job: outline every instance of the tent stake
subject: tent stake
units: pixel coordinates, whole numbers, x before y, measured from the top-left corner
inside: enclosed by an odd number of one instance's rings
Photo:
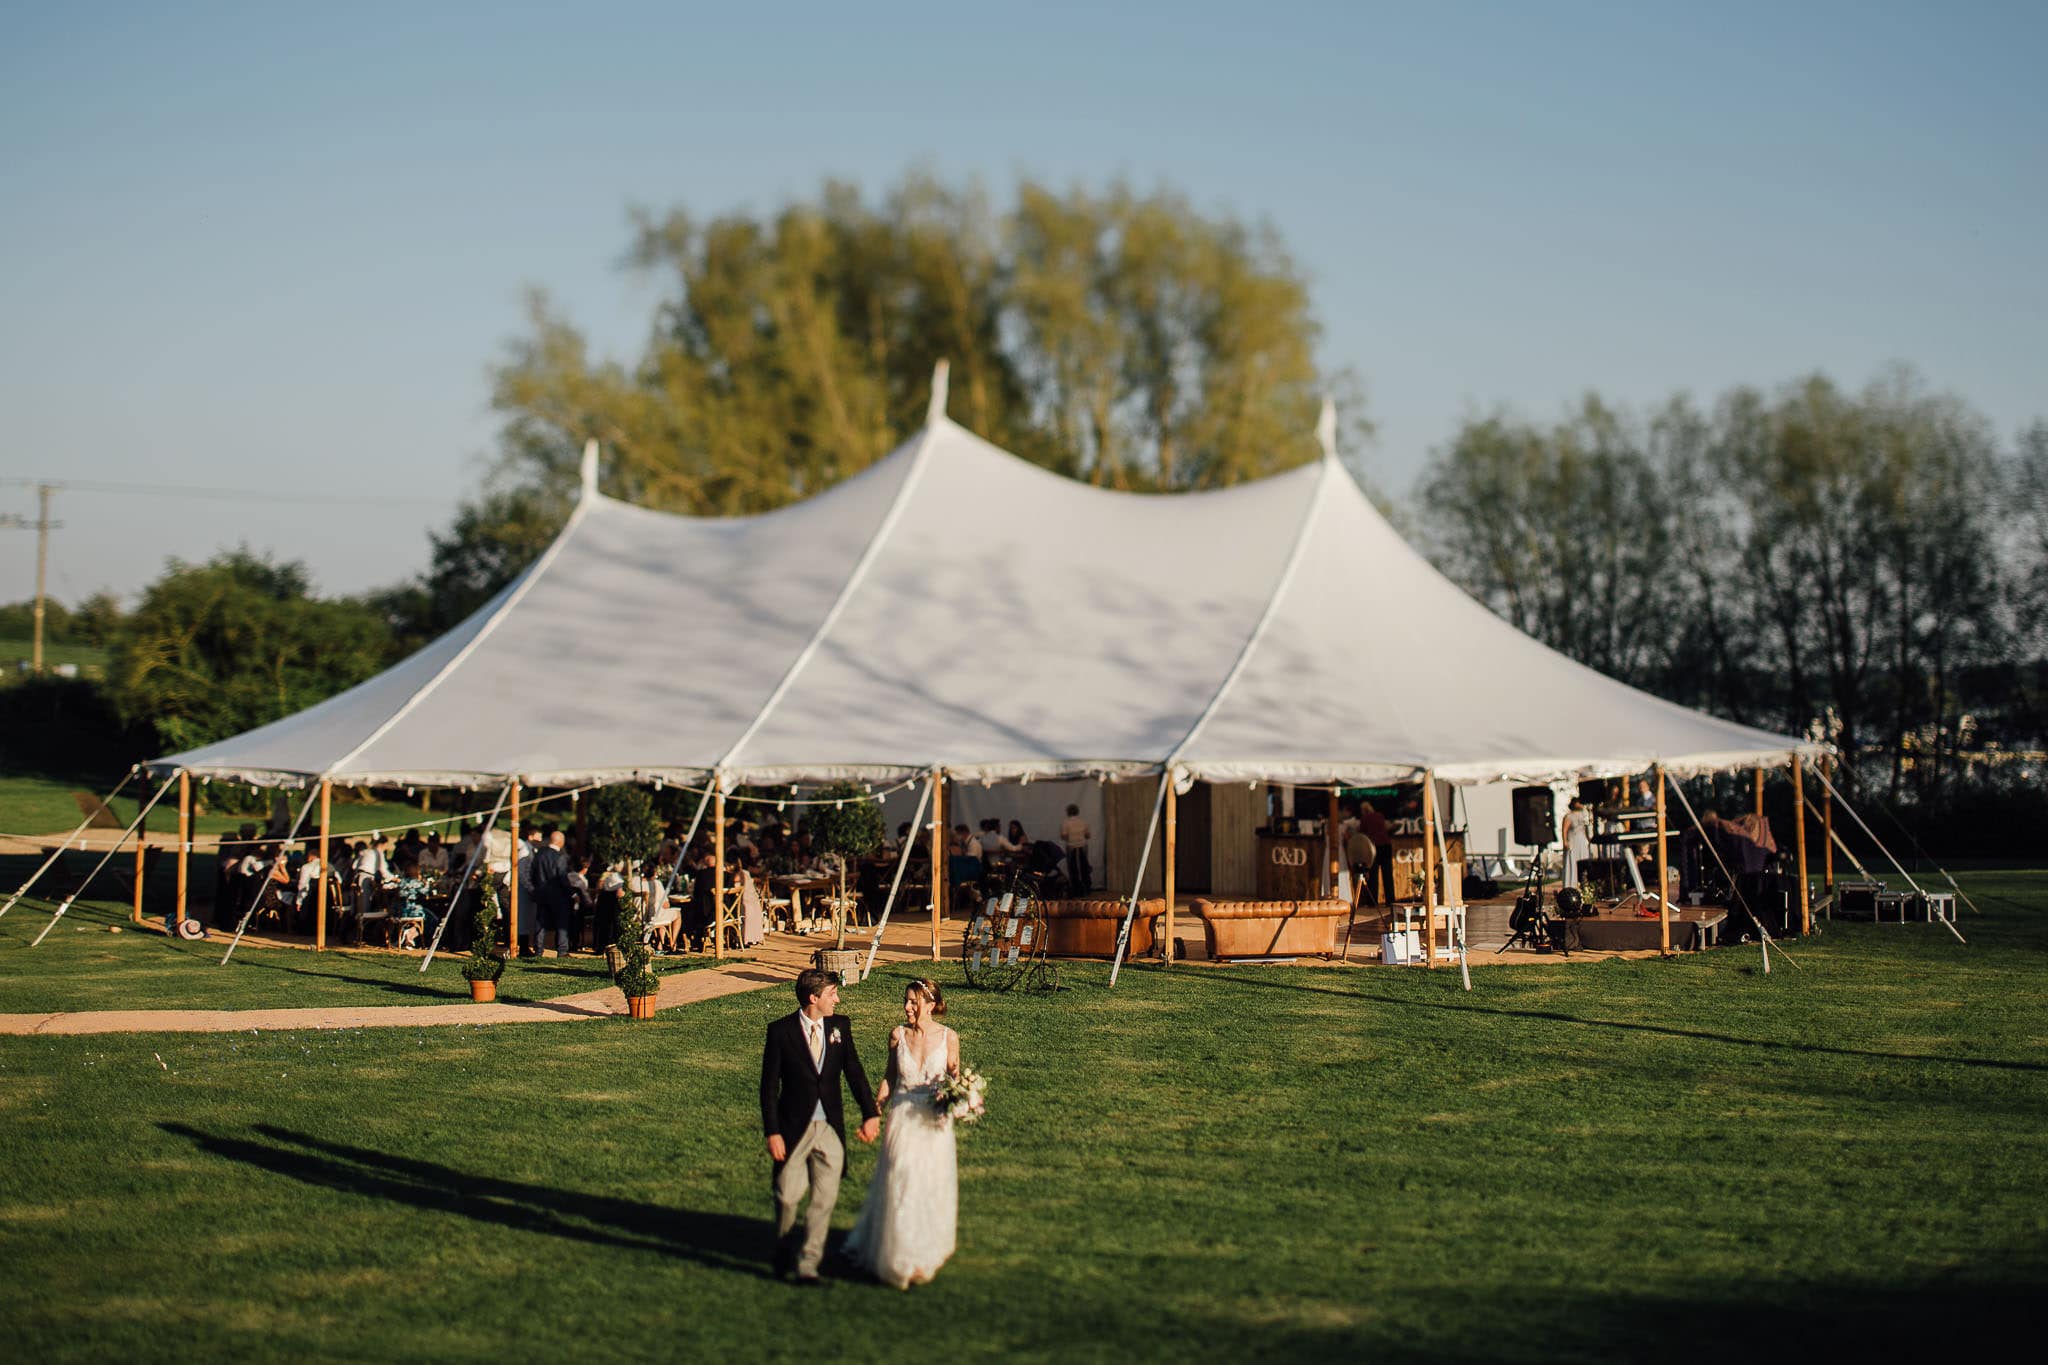
[[[0,916],[4,916],[61,857],[88,828],[95,817],[89,814],[17,890],[0,909]],[[105,799],[104,804],[110,809],[113,801],[141,768],[132,769]]]
[[[937,779],[935,774],[927,778],[915,812],[899,852],[899,861],[873,935],[860,977],[864,980],[872,971],[875,958],[905,874],[910,852],[916,841],[924,814],[930,802]]]

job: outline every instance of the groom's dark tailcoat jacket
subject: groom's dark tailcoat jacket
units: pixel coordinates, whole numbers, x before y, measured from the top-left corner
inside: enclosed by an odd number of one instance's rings
[[[852,1090],[864,1119],[879,1115],[874,1095],[852,1043],[851,1024],[845,1015],[829,1015],[824,1018],[825,1043],[822,1066],[814,1067],[799,1014],[792,1013],[768,1025],[762,1062],[761,1104],[764,1135],[780,1134],[792,1150],[808,1125],[817,1105],[822,1102],[827,1120],[844,1143],[841,1094],[841,1077]]]

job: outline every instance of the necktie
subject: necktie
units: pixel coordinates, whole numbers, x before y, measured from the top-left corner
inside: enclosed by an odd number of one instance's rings
[[[823,1033],[821,1023],[807,1020],[806,1030],[810,1053],[815,1067],[822,1070],[823,1050]]]

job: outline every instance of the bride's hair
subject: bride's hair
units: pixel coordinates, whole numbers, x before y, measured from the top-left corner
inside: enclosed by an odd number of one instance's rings
[[[906,999],[915,994],[921,996],[928,1002],[930,1014],[935,1017],[942,1017],[948,1012],[940,986],[935,980],[926,978],[912,980],[906,988]]]

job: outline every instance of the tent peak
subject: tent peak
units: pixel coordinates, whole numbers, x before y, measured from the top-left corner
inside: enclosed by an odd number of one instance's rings
[[[940,358],[935,364],[932,377],[930,398],[927,415],[927,426],[935,426],[948,420],[946,414],[949,374],[949,361]]]
[[[1338,459],[1336,444],[1336,412],[1334,401],[1326,395],[1322,401],[1320,413],[1315,429],[1315,434],[1324,460],[1335,463]]]
[[[580,475],[579,502],[589,500],[596,494],[598,478],[599,444],[594,437],[585,442],[581,458]]]

